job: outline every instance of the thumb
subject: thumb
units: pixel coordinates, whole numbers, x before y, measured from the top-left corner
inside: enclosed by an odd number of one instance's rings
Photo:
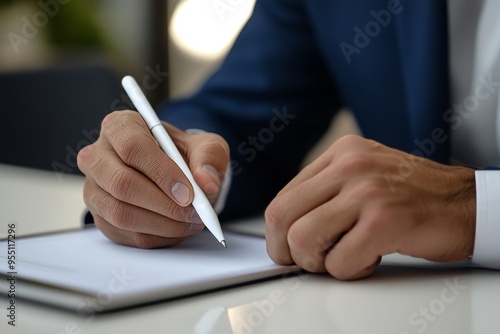
[[[213,206],[216,203],[222,188],[223,182],[230,158],[229,147],[226,141],[219,135],[212,133],[202,133],[198,132],[194,133],[190,131],[189,137],[186,141],[186,148],[188,159],[188,164],[192,172],[196,182],[204,192]]]

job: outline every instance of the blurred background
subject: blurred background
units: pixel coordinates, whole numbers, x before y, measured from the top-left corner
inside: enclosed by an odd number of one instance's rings
[[[154,105],[169,97],[176,97],[191,93],[205,77],[219,64],[253,9],[254,0],[217,0],[213,1],[195,0],[147,0],[143,1],[125,0],[0,0],[0,71],[4,73],[29,70],[38,70],[59,67],[78,67],[87,65],[98,65],[110,68],[120,77],[125,74],[133,74],[139,81],[149,75],[153,76],[149,85],[156,87],[147,92]],[[157,78],[152,72],[158,73]]]
[[[255,0],[60,0],[0,0],[0,110],[2,117],[0,139],[0,162],[50,170],[59,175],[79,173],[76,163],[77,151],[97,138],[101,119],[110,111],[133,107],[119,85],[119,79],[128,73],[135,77],[154,106],[163,101],[191,94],[221,62],[241,29],[251,14]],[[348,115],[341,114],[335,137],[351,130],[352,120]],[[19,131],[19,124],[23,124],[23,131]],[[331,142],[331,136],[325,142]]]
[[[154,107],[167,99],[173,99],[188,95],[195,91],[219,65],[232,45],[234,40],[252,12],[256,0],[4,0],[0,1],[0,226],[14,221],[18,227],[17,234],[24,235],[79,227],[86,211],[82,196],[84,180],[77,166],[76,158],[79,150],[98,139],[101,120],[113,110],[131,108],[131,103],[120,87],[120,78],[128,73],[135,77]],[[342,112],[333,121],[332,130],[311,153],[304,165],[319,154],[336,138],[346,133],[358,131],[350,113]],[[0,227],[0,238],[5,237],[6,229]]]
[[[3,117],[0,139],[0,162],[55,171],[60,176],[79,173],[76,163],[76,152],[97,138],[100,122],[105,115],[113,110],[131,108],[131,104],[119,85],[119,79],[126,74],[134,75],[154,107],[166,99],[184,96],[193,92],[208,75],[216,68],[231,46],[234,39],[250,15],[254,4],[254,0],[188,0],[184,1],[176,0],[0,0],[0,111]],[[23,124],[23,131],[19,131],[18,124]]]

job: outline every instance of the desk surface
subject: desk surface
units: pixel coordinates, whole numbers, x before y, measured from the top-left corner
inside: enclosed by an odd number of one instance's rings
[[[76,228],[81,225],[85,207],[82,192],[85,177],[80,176],[33,169],[0,164],[0,221],[3,227],[10,223],[16,223],[18,235],[24,235],[56,231],[66,229]],[[0,228],[0,238],[6,238],[7,229]]]
[[[0,332],[5,333],[257,333],[431,333],[487,333],[499,331],[500,325],[498,300],[500,300],[500,272],[466,268],[443,268],[417,263],[397,266],[397,258],[389,258],[371,278],[353,282],[342,282],[325,275],[304,274],[300,276],[284,277],[252,284],[105,314],[78,314],[17,299],[17,313],[16,328],[7,325],[5,292],[1,292],[0,304],[2,311],[0,319]],[[61,182],[50,173],[0,165],[0,236],[6,237],[6,223],[14,221],[19,224],[19,234],[29,234],[78,227],[84,206],[81,198],[82,178],[69,177]],[[259,230],[259,225],[249,229]]]

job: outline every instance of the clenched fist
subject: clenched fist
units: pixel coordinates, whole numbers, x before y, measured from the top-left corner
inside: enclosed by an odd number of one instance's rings
[[[371,274],[380,262],[382,256],[394,252],[439,262],[449,262],[467,259],[473,253],[475,232],[475,172],[467,168],[446,166],[396,150],[357,136],[346,136],[335,142],[325,153],[299,173],[275,198],[266,210],[266,234],[268,251],[272,259],[279,264],[295,263],[304,269],[314,272],[327,272],[340,279],[357,279]]]

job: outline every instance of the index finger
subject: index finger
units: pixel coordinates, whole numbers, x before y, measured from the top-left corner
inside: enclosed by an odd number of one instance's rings
[[[125,164],[142,173],[151,180],[166,194],[179,205],[186,206],[192,202],[193,198],[193,191],[190,182],[173,160],[169,158],[165,152],[161,149],[144,121],[138,113],[134,111],[121,111],[112,113],[105,117],[102,123],[102,132],[114,150]]]

